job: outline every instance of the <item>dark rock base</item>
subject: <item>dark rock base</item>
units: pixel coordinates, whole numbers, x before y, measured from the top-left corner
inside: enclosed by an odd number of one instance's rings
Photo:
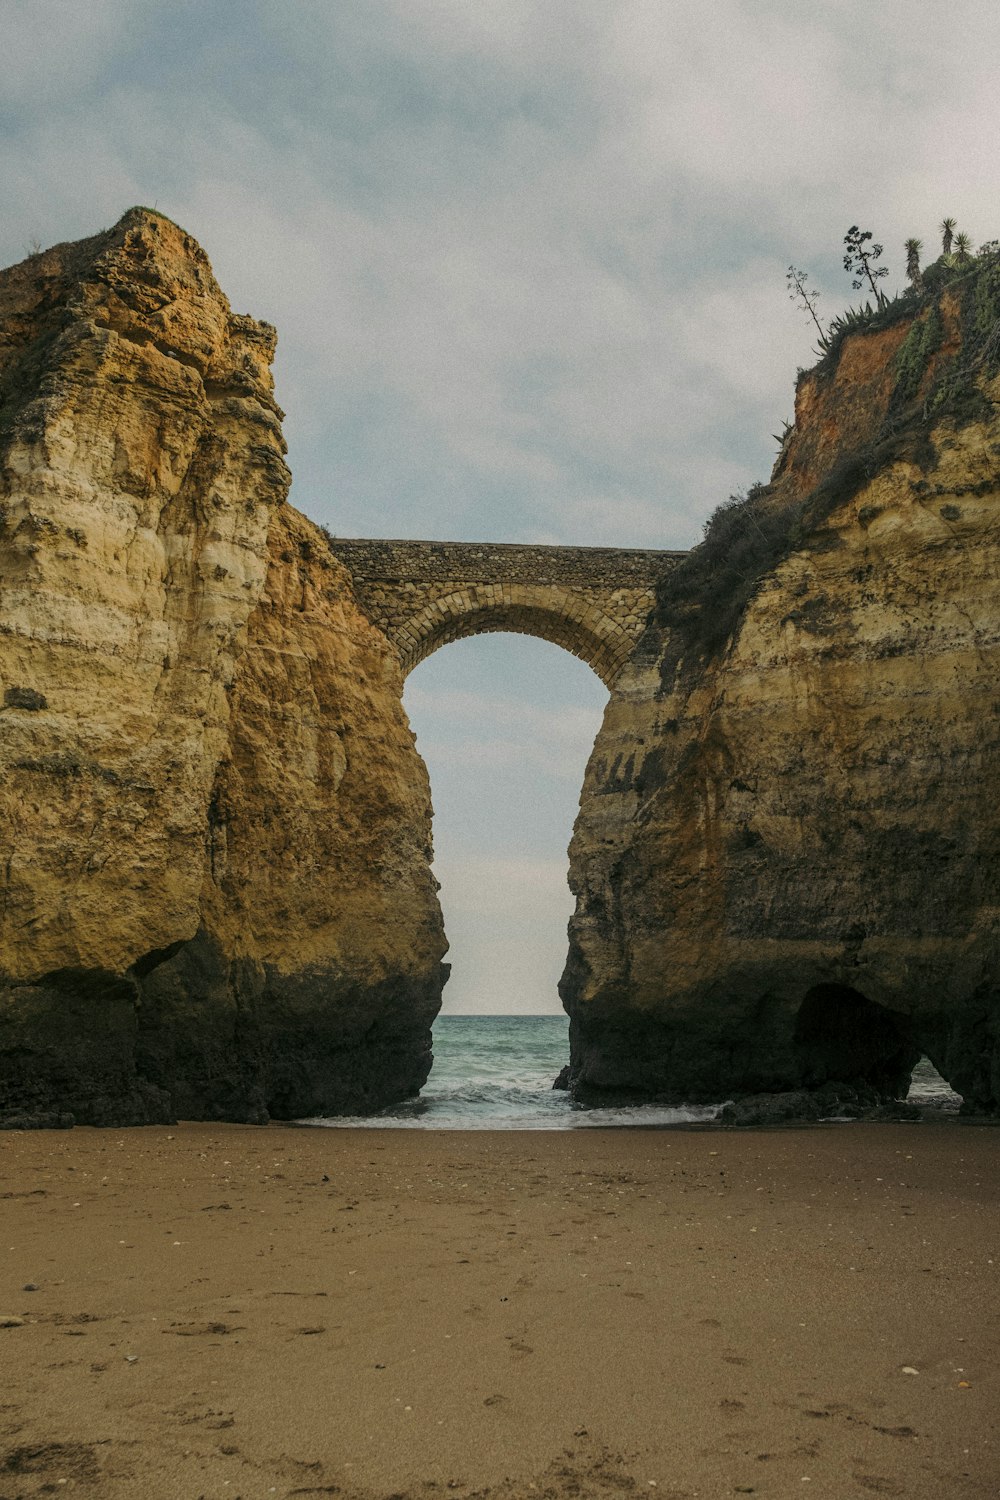
[[[431,1068],[431,1024],[439,1008],[447,965],[425,976],[405,975],[366,987],[328,970],[282,975],[245,960],[230,960],[204,933],[189,942],[149,956],[123,976],[103,971],[59,971],[30,984],[0,984],[0,1124],[13,1128],[63,1128],[74,1123],[101,1126],[171,1123],[178,1118],[254,1123],[313,1116],[370,1113],[418,1093]]]
[[[846,985],[831,983],[810,988],[797,1007],[769,998],[706,996],[682,1011],[638,1011],[617,993],[576,1004],[569,984],[563,993],[570,1015],[570,1066],[555,1086],[567,1087],[580,1102],[592,1105],[656,1103],[672,1106],[771,1096],[775,1103],[761,1110],[809,1120],[833,1113],[890,1108],[906,1096],[912,1069],[924,1054],[965,1101],[963,1113],[979,1117],[1000,1115],[1000,997],[976,995],[963,1002],[950,1001],[947,1012],[904,1014],[876,1004]]]
[[[892,1122],[914,1122],[922,1118],[920,1109],[901,1100],[886,1101],[874,1091],[859,1089],[843,1084],[832,1084],[816,1090],[804,1090],[747,1096],[726,1105],[718,1116],[717,1124],[728,1127],[761,1128],[819,1122],[825,1120],[870,1120]]]

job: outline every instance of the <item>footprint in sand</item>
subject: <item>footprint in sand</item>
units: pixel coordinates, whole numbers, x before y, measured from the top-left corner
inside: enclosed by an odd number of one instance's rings
[[[11,1475],[59,1476],[58,1484],[77,1481],[88,1484],[97,1480],[99,1472],[93,1449],[90,1445],[70,1442],[54,1442],[45,1444],[24,1444],[9,1450],[4,1459],[4,1472]],[[41,1485],[43,1491],[56,1490],[56,1482]]]
[[[212,1336],[222,1336],[243,1330],[239,1327],[222,1322],[215,1321],[211,1322],[198,1322],[174,1324],[160,1332],[185,1337]]]
[[[863,1474],[855,1472],[854,1477],[856,1483],[864,1489],[877,1494],[897,1496],[904,1494],[902,1485],[891,1479],[871,1474]]]
[[[211,1430],[226,1430],[235,1426],[235,1417],[230,1413],[210,1412],[201,1417],[193,1416],[186,1419],[187,1423],[198,1422],[203,1422],[205,1426]]]
[[[214,1430],[226,1429],[235,1425],[233,1413],[209,1408],[201,1411],[192,1410],[182,1405],[179,1405],[165,1410],[163,1414],[176,1418],[181,1425],[189,1425],[201,1423]]]

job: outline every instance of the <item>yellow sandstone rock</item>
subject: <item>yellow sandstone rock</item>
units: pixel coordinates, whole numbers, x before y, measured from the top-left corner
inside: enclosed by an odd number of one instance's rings
[[[136,208],[107,233],[34,256],[0,276],[0,590],[0,805],[3,883],[0,933],[0,1114],[113,1122],[190,1115],[256,1118],[375,1104],[416,1091],[429,1069],[429,1024],[440,1003],[444,941],[429,858],[430,808],[426,776],[401,707],[398,663],[355,604],[345,570],[326,554],[322,533],[285,504],[289,478],[270,372],[275,330],[231,311],[198,244],[165,218]]]
[[[883,1099],[904,1090],[914,1061],[925,1051],[973,1109],[1000,1109],[1000,377],[1000,266],[995,259],[917,318],[848,338],[839,352],[799,382],[796,423],[769,486],[718,518],[709,537],[664,584],[647,636],[616,686],[590,762],[571,852],[571,881],[577,900],[562,994],[571,1018],[570,1085],[584,1098],[623,1095],[709,1101],[756,1092],[827,1088],[832,1102]],[[921,330],[931,316],[940,316],[940,336],[919,364]]]

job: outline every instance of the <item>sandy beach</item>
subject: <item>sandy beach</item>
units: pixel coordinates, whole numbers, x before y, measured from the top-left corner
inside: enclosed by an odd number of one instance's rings
[[[636,1494],[961,1500],[999,1493],[1000,1329],[996,1130],[948,1125],[838,1127],[745,1134],[708,1131],[426,1132],[189,1126],[12,1134],[1,1139],[0,1498],[69,1493],[162,1500],[264,1500],[268,1497],[581,1496]]]

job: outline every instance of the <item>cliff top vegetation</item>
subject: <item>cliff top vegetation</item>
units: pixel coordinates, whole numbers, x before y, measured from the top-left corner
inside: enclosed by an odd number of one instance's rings
[[[816,311],[818,293],[808,288],[808,275],[791,265],[788,271],[789,296],[810,316],[818,332],[817,348],[818,364],[799,375],[833,373],[845,339],[855,332],[877,332],[918,316],[938,302],[941,293],[950,286],[960,295],[964,282],[975,282],[981,298],[976,320],[980,325],[996,323],[997,309],[986,306],[987,302],[996,303],[996,290],[1000,277],[1000,240],[986,241],[973,253],[969,235],[955,232],[955,220],[947,217],[941,222],[942,254],[924,269],[919,265],[924,243],[913,236],[905,241],[907,287],[890,298],[881,289],[877,281],[888,274],[888,267],[876,265],[884,248],[872,242],[872,234],[853,225],[845,236],[844,267],[852,274],[854,290],[869,285],[874,297],[835,316],[824,330]],[[970,334],[981,335],[984,328],[963,327],[963,345]]]
[[[798,385],[832,391],[848,341],[901,328],[880,385],[884,396],[870,411],[864,440],[841,441],[822,468],[822,477],[804,491],[789,456],[804,436],[789,424],[779,439],[780,451],[770,481],[729,497],[708,517],[703,539],[672,573],[659,594],[654,623],[670,632],[670,644],[663,658],[664,684],[669,686],[678,667],[686,673],[725,651],[764,579],[838,508],[892,462],[907,458],[928,473],[938,461],[930,427],[948,419],[956,425],[987,417],[994,409],[983,386],[1000,372],[1000,241],[988,241],[973,254],[966,235],[954,235],[954,220],[942,222],[943,254],[923,271],[919,265],[920,241],[907,241],[908,288],[891,298],[882,293],[871,263],[882,250],[853,226],[845,240],[845,265],[859,280],[867,274],[858,257],[868,255],[874,299],[835,318],[824,333],[816,312],[816,293],[809,289],[807,275],[790,266],[788,276],[790,293],[820,330],[819,363],[799,374]],[[844,389],[826,415],[836,421],[838,404],[847,405],[853,393]]]

